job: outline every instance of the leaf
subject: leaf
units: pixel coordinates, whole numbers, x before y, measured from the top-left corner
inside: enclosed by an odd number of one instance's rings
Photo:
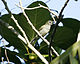
[[[78,49],[78,53],[79,59],[80,61],[80,46]]]
[[[79,31],[80,27],[80,21],[72,18],[65,18],[61,20],[61,21],[65,27],[71,28],[76,35]]]
[[[71,54],[69,55],[70,59],[70,64],[78,64],[78,62]]]
[[[63,28],[65,29],[59,31],[62,32],[60,31],[65,31],[61,33],[63,34],[60,33],[60,35],[61,37],[56,38],[55,41],[56,39],[60,39],[60,40],[63,39],[62,42],[63,40],[63,43],[58,45],[60,47],[64,49],[66,49],[75,42],[76,42],[78,34],[80,27],[80,21],[72,18],[65,18],[60,21],[63,23]],[[55,34],[58,34],[58,33],[60,32],[57,33]],[[54,36],[57,37],[56,35]],[[64,28],[68,28],[66,29]],[[57,43],[56,41],[55,43]],[[67,31],[66,32],[66,30],[67,30]],[[64,35],[64,36],[63,37],[63,35]],[[65,41],[64,39],[65,38]],[[60,42],[59,41],[59,43],[60,43]],[[62,45],[63,45],[63,46],[62,47]],[[65,45],[67,46],[64,46]]]
[[[66,49],[76,41],[75,36],[72,30],[72,29],[65,27],[58,27],[54,37],[54,38],[53,42],[54,41],[53,45],[56,46],[60,47],[61,48]],[[65,45],[66,45],[66,46],[65,47]]]
[[[69,18],[65,18],[60,21],[64,24],[63,25],[62,27],[58,27],[55,34],[54,38],[53,42],[54,41],[53,45],[56,46],[60,47],[61,48],[66,49],[71,46],[74,42],[76,42],[78,34],[80,27],[80,21],[79,21],[75,19]],[[65,47],[65,45],[66,45],[66,46]]]
[[[67,49],[66,52],[65,52],[61,55],[57,57],[53,60],[52,60],[50,64],[58,64],[62,61],[64,60],[66,62],[70,62],[65,59],[70,55],[72,55],[71,53],[73,52],[74,54],[76,50],[77,51],[80,47],[80,41],[75,43]],[[69,57],[72,61],[72,59],[75,59],[71,56],[71,58]],[[75,57],[76,55],[77,54],[74,55]],[[80,53],[79,52],[79,54],[80,54]],[[78,59],[74,58],[77,59],[75,61]]]

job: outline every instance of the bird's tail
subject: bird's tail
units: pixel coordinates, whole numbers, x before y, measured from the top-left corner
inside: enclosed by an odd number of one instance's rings
[[[38,38],[38,35],[37,35],[29,42],[32,43]]]

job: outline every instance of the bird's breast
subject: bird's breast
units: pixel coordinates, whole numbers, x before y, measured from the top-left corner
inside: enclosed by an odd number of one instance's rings
[[[48,24],[46,27],[41,30],[40,29],[40,34],[43,35],[47,34],[49,32],[50,28],[50,26]]]

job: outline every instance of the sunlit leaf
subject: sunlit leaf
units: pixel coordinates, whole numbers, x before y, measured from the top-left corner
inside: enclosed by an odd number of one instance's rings
[[[66,50],[63,54],[56,58],[50,63],[53,64],[58,64],[62,61],[64,60],[65,62],[69,62],[69,60],[71,61],[72,60],[76,61],[77,64],[77,59],[75,57],[75,60],[73,56],[68,57],[71,59],[68,60],[65,59],[70,55],[73,55],[71,53],[73,52],[74,54],[76,50],[77,51],[80,47],[80,41],[75,43],[73,45]],[[76,56],[75,54],[74,56]],[[79,54],[80,54],[80,53],[79,52]],[[64,64],[64,63],[63,62],[63,64]]]
[[[75,59],[77,58],[75,58],[70,54],[69,53],[70,63],[71,64],[78,64],[78,61]]]

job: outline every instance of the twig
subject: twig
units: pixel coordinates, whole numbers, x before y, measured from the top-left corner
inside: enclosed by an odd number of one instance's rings
[[[5,47],[4,41],[2,41],[5,49],[5,54],[8,64],[10,64],[10,62],[7,54],[6,45]]]
[[[48,10],[48,11],[54,15],[58,18],[58,17],[55,12],[51,11],[48,7],[42,6],[44,5],[39,4],[40,6],[41,7]]]
[[[44,3],[46,3],[50,2],[50,0],[49,0]]]
[[[59,16],[59,20],[61,17],[63,12],[69,1],[70,0],[67,0],[61,10]]]
[[[2,56],[1,59],[3,63],[4,64],[4,58]]]
[[[60,12],[59,17],[57,21],[53,30],[53,34],[52,32],[50,43],[49,48],[49,52],[50,60],[51,62],[51,57],[52,57],[50,52],[51,52],[52,41],[54,38],[54,36],[56,32],[56,30],[61,19],[63,10],[64,10],[67,5],[69,1],[70,0],[67,0],[62,8]]]
[[[49,45],[50,44],[46,39],[45,40],[43,36],[42,38],[42,36],[39,32],[33,25],[26,14],[22,6],[21,0],[20,1],[20,6],[24,16],[25,16],[28,22],[34,31],[41,37],[44,41],[45,42]],[[59,55],[53,47],[51,47],[51,48],[56,55],[59,56]]]
[[[24,31],[18,23],[16,19],[15,19],[13,15],[11,17],[14,21],[16,24],[16,25],[22,33],[27,42],[26,44],[30,42],[29,41],[27,37],[25,32]]]
[[[37,8],[42,8],[47,9],[47,10],[58,18],[57,14],[49,9],[49,8],[44,6],[40,4],[38,4],[39,6],[31,8],[24,8],[22,7],[22,9],[30,10],[39,9]],[[20,6],[16,4],[17,6],[21,8],[21,6]]]
[[[11,12],[7,6],[7,2],[6,4],[5,0],[2,0],[3,4],[4,2],[5,8],[8,12],[10,15],[11,13]]]
[[[5,55],[7,59],[8,63],[9,64],[10,64],[10,62],[7,54],[7,50],[5,48]]]

